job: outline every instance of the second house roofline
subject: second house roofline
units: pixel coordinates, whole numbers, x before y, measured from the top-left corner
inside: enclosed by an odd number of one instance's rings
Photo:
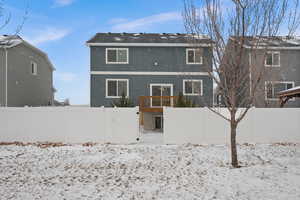
[[[197,35],[181,33],[124,33],[113,33],[110,32],[106,33],[98,33],[85,43],[89,46],[197,46],[203,46],[208,47],[213,44],[212,40],[208,37],[204,35]]]

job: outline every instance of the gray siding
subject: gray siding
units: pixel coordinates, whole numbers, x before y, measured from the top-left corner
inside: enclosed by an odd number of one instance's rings
[[[207,76],[163,76],[161,75],[157,76],[133,75],[135,76],[123,75],[91,75],[91,107],[107,106],[111,106],[111,103],[118,99],[112,98],[106,98],[105,95],[106,83],[105,79],[129,79],[129,95],[130,99],[134,101],[135,105],[138,105],[138,96],[150,96],[150,84],[160,84],[158,83],[167,84],[173,84],[173,96],[180,94],[178,93],[183,91],[183,79],[199,79],[203,81],[203,96],[189,96],[189,98],[193,100],[198,106],[204,106],[212,104],[213,92],[213,81]]]
[[[182,47],[129,47],[129,64],[106,64],[105,55],[106,54],[105,49],[110,47],[91,47],[91,71],[153,71],[176,72],[206,72],[208,66],[211,66],[211,50],[208,48],[203,48],[203,65],[194,65],[186,64],[186,49],[188,48]],[[158,66],[154,66],[154,62],[158,62]],[[117,46],[112,48],[118,48]]]
[[[90,57],[91,71],[119,71],[158,72],[207,72],[208,69],[211,69],[211,49],[207,48],[203,48],[203,64],[199,65],[194,65],[186,64],[186,47],[128,47],[129,53],[129,64],[106,64],[106,49],[111,47],[91,47],[91,59]],[[197,105],[201,106],[208,105],[212,105],[213,99],[213,81],[207,76],[190,76],[160,75],[91,75],[91,90],[90,97],[91,101],[90,103],[92,107],[105,106],[111,106],[112,102],[118,99],[105,98],[106,90],[105,79],[129,79],[129,98],[134,101],[135,105],[138,105],[138,96],[150,96],[150,84],[156,84],[160,83],[165,84],[173,84],[173,95],[175,96],[179,94],[179,92],[183,92],[183,79],[201,79],[203,82],[203,96],[189,96]],[[154,66],[154,62],[158,62],[158,66]]]
[[[255,59],[253,55],[251,60],[255,66],[257,71],[264,69],[264,75],[256,95],[255,102],[256,107],[279,107],[279,100],[265,100],[265,81],[281,81],[294,82],[295,87],[300,85],[300,50],[274,50],[280,52],[280,67],[266,67],[262,64],[264,59],[263,57],[263,53],[257,52]],[[295,100],[289,100],[285,107],[300,107],[300,99],[295,97]],[[251,72],[254,74],[256,72]]]
[[[8,54],[8,106],[13,106],[17,107],[22,106],[46,106],[53,101],[52,82],[52,70],[49,64],[46,60],[45,57],[38,52],[22,44],[17,46],[9,49]],[[31,74],[31,61],[37,62],[37,76]]]
[[[0,49],[0,106],[5,106],[5,82],[6,84],[5,79],[5,51],[4,49]]]

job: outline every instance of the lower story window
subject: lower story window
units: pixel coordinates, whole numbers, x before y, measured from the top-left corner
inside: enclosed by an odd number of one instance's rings
[[[272,82],[265,82],[265,89],[266,99],[278,99],[278,93],[281,91],[289,89],[293,87],[294,87],[294,82],[281,82],[276,81]]]
[[[129,89],[128,83],[128,79],[106,79],[106,97],[109,98],[119,98],[123,95],[126,95],[124,96],[128,97]]]
[[[203,93],[203,87],[202,80],[183,80],[183,94],[186,95],[202,95]]]

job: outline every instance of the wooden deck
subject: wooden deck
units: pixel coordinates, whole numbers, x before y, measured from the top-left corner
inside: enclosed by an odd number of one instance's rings
[[[177,98],[177,96],[140,96],[139,99],[139,110],[142,112],[163,112],[163,107],[173,107]]]

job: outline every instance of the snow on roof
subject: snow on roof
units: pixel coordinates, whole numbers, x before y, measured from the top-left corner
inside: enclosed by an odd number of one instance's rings
[[[47,62],[49,62],[50,67],[52,70],[56,70],[55,69],[48,57],[48,55],[46,53],[34,46],[22,39],[20,36],[16,35],[0,35],[0,48],[11,48],[16,46],[22,43],[28,47],[33,49],[38,52],[43,56],[46,58]]]
[[[186,34],[180,33],[113,33],[109,32],[107,33],[98,33],[92,38],[88,41],[87,42],[88,44],[97,43],[189,43],[190,38],[191,39],[195,40],[199,43],[206,44],[211,44],[213,43],[211,39],[207,36],[201,35]]]
[[[253,36],[249,36],[244,38],[245,40],[245,44],[248,46],[254,46],[258,45],[259,46],[278,47],[300,47],[300,37],[298,36],[275,36],[271,37],[263,36],[258,37],[260,36],[251,37]],[[233,36],[232,36],[231,38],[238,38]]]
[[[20,37],[15,35],[0,35],[0,48],[10,48],[18,45],[22,43],[23,41],[24,40]]]

